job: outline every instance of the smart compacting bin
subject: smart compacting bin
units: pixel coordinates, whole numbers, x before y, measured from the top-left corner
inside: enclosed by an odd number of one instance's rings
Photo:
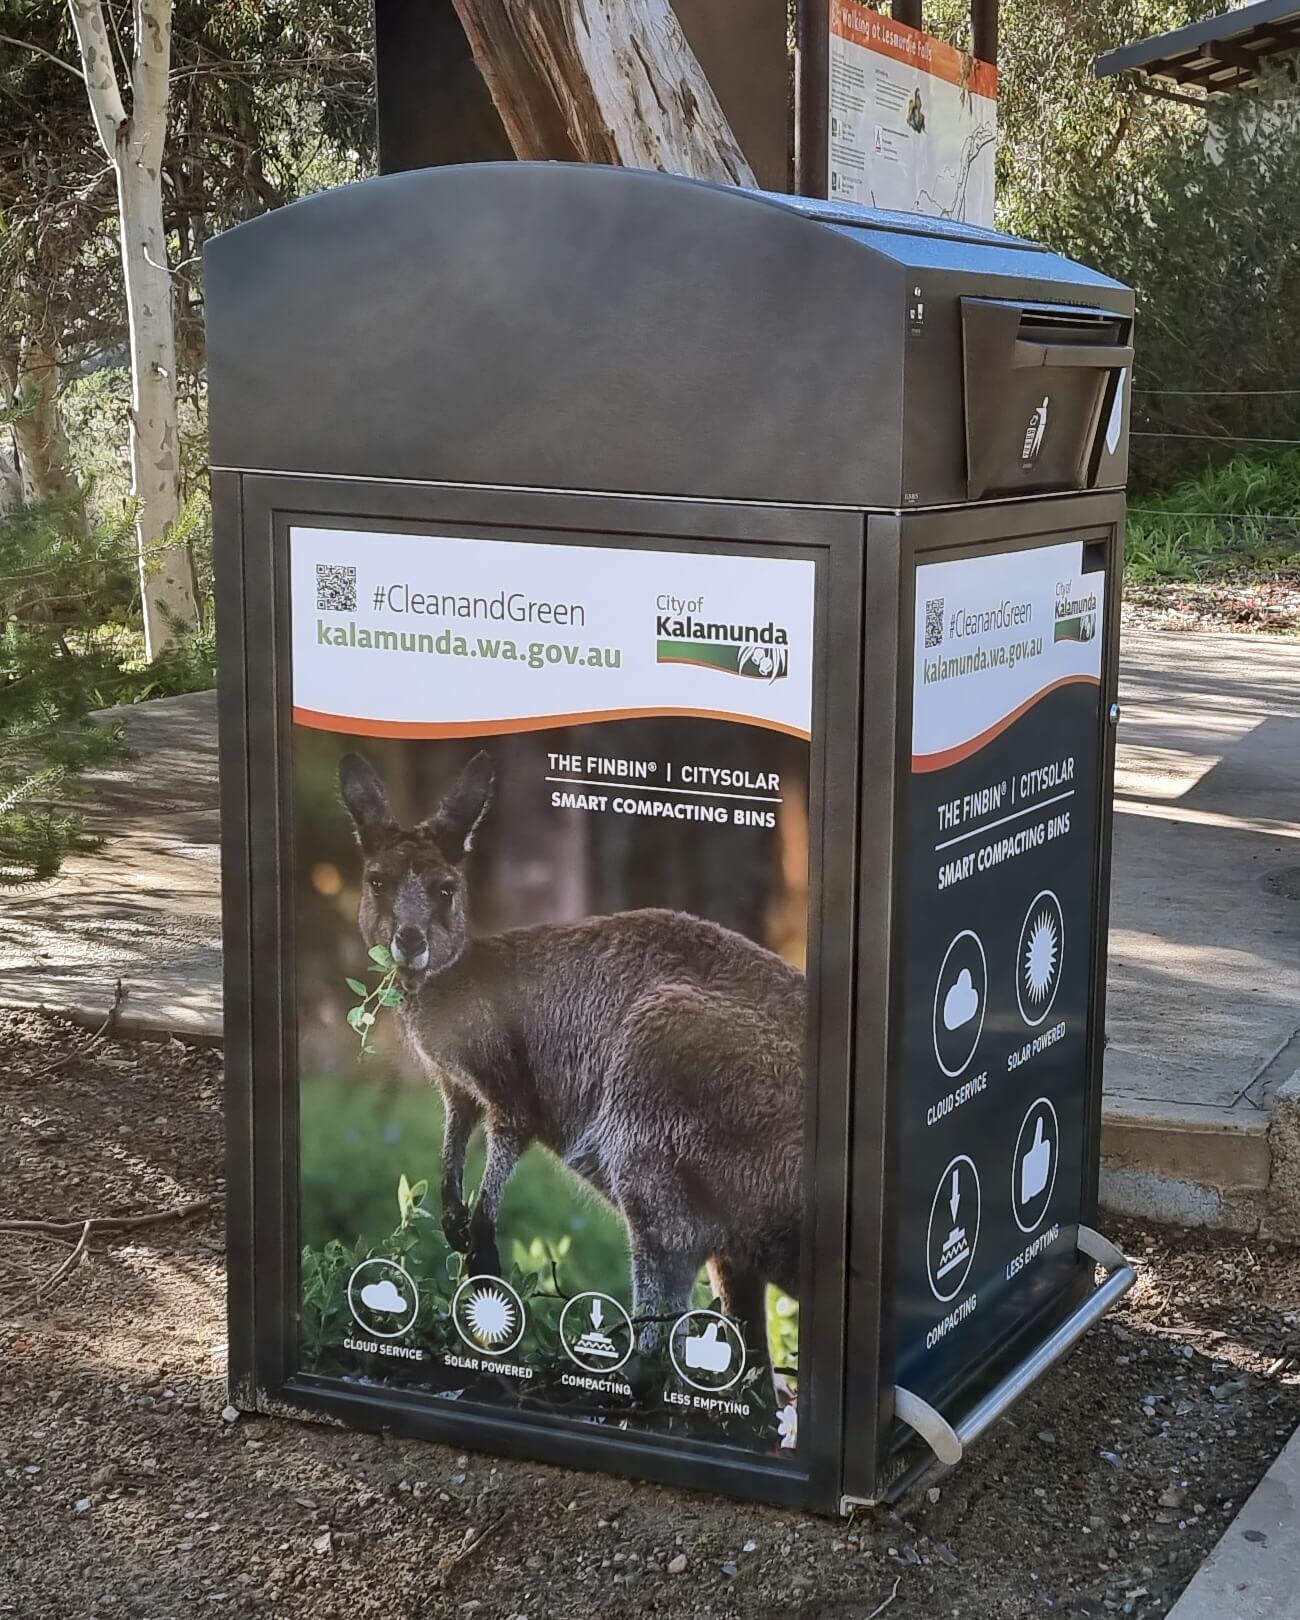
[[[888,1495],[961,1451],[1126,1290],[1134,1273],[1095,1229],[1116,655],[1133,298],[1125,288],[1028,243],[959,224],[726,189],[619,169],[505,164],[405,173],[317,196],[226,233],[206,252],[213,482],[218,528],[233,1400],[247,1410],[287,1411],[828,1510]]]

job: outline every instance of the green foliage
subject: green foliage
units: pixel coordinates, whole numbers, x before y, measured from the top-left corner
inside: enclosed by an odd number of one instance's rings
[[[1138,486],[1158,483],[1248,449],[1258,457],[1300,442],[1300,378],[1294,360],[1300,349],[1300,100],[1287,72],[1278,68],[1258,91],[1229,99],[1174,132],[1142,168],[1100,182],[1078,202],[1077,236],[1082,254],[1137,289],[1138,333],[1134,412]]]
[[[1006,229],[1044,242],[1133,286],[1138,299],[1132,462],[1134,487],[1154,487],[1252,447],[1245,440],[1300,440],[1300,378],[1294,365],[1300,342],[1300,113],[1292,63],[1278,62],[1260,89],[1219,98],[1205,110],[1146,95],[1127,77],[1096,78],[1093,59],[1108,49],[1218,14],[1223,0],[1014,0],[1000,12],[998,223]],[[932,0],[926,27],[961,45],[969,45],[968,0]]]
[[[1300,450],[1265,459],[1238,457],[1161,491],[1147,493],[1136,501],[1129,517],[1126,544],[1126,577],[1135,584],[1235,578],[1300,571]]]
[[[405,995],[398,981],[398,970],[388,950],[378,945],[370,948],[368,955],[372,965],[368,972],[381,975],[376,986],[369,987],[362,981],[349,977],[344,982],[359,1000],[347,1011],[346,1020],[358,1037],[363,1055],[373,1055],[376,1050],[370,1038],[380,1012],[386,1008],[397,1009],[405,1004]]]
[[[356,174],[373,150],[372,12],[368,0],[223,0],[177,0],[173,12],[168,136],[163,161],[163,195],[171,261],[176,267],[178,349],[183,372],[194,390],[202,359],[200,256],[205,239],[234,223]],[[0,273],[0,341],[39,322],[57,339],[63,363],[112,354],[125,343],[126,317],[117,244],[115,191],[91,123],[68,6],[48,0],[0,0]],[[111,64],[118,75],[134,48],[132,7],[113,0],[106,8],[113,42],[122,55]]]
[[[319,1249],[332,1236],[378,1243],[391,1228],[394,1189],[404,1174],[413,1185],[436,1174],[442,1144],[442,1107],[437,1091],[425,1084],[385,1083],[380,1065],[366,1064],[365,1079],[320,1076],[304,1081],[299,1112],[303,1242]],[[539,1147],[527,1152],[507,1186],[499,1226],[502,1254],[525,1268],[546,1269],[551,1252],[564,1252],[566,1276],[576,1291],[598,1287],[615,1294],[631,1290],[625,1237],[619,1217],[584,1190],[568,1171]],[[467,1166],[467,1190],[477,1186],[484,1160],[481,1136],[475,1136]]]
[[[186,548],[191,566],[198,623],[177,625],[177,640],[145,672],[138,585],[138,561],[133,551],[126,571],[131,582],[128,590],[100,603],[102,634],[112,645],[120,663],[136,672],[129,694],[113,701],[138,701],[210,688],[215,678],[214,580],[205,411],[202,396],[183,395],[180,402],[180,467],[183,510],[168,539]],[[71,382],[60,396],[63,417],[86,488],[86,504],[93,516],[107,526],[129,520],[133,513],[129,470],[121,451],[127,435],[131,385],[129,369],[107,365]]]
[[[84,636],[84,565],[110,579],[115,570],[118,535],[101,532],[81,542],[62,502],[0,513],[0,728],[0,888],[53,877],[65,853],[96,846],[73,803],[81,772],[121,749],[119,733],[90,723],[88,716],[111,665],[99,647]]]
[[[1091,240],[1087,227],[1110,185],[1124,185],[1125,177],[1141,175],[1174,135],[1196,121],[1189,109],[1146,95],[1129,78],[1097,78],[1093,67],[1097,55],[1118,45],[1193,23],[1222,9],[1220,0],[1044,0],[1038,4],[1004,4],[1000,19],[998,194],[1000,225],[1086,259]]]

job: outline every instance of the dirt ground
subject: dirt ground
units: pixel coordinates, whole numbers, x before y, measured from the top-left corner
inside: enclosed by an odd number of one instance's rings
[[[1300,1347],[1300,1255],[1241,1242],[1129,1227],[1116,1235],[1141,1264],[1143,1280],[1123,1311],[1095,1333],[938,1488],[897,1510],[868,1510],[842,1522],[278,1419],[225,1419],[221,1213],[218,1209],[92,1241],[88,1256],[54,1280],[76,1241],[0,1230],[0,1614],[27,1620],[180,1620],[210,1615],[406,1620],[744,1616],[752,1619],[1025,1620],[1047,1614],[1163,1616],[1300,1418],[1300,1375],[1277,1362]],[[0,1014],[0,1218],[60,1220],[137,1212],[221,1196],[220,1054],[169,1044],[88,1044],[86,1033],[26,1014]]]
[[[1272,579],[1244,579],[1236,581],[1165,582],[1147,586],[1126,585],[1124,596],[1124,623],[1152,629],[1247,633],[1300,634],[1300,581],[1291,575]]]

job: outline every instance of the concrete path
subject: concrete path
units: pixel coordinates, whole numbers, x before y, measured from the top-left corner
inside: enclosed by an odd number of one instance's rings
[[[1105,1195],[1110,1206],[1218,1225],[1254,1226],[1268,1177],[1267,1115],[1276,1088],[1300,1067],[1300,641],[1268,637],[1126,631],[1122,664],[1106,1073],[1107,1119]]]
[[[1291,1620],[1300,1610],[1300,1434],[1296,1432],[1168,1615],[1166,1620]]]
[[[1128,630],[1124,641],[1113,892],[1103,1191],[1110,1208],[1251,1230],[1258,1224],[1269,1177],[1268,1110],[1277,1086],[1300,1067],[1300,640]],[[58,881],[6,897],[0,910],[0,1001],[71,1009],[98,1022],[108,1008],[118,976],[127,988],[124,1026],[216,1036],[220,1034],[220,946],[215,701],[211,693],[137,706],[124,714],[135,757],[104,772],[94,785],[94,825],[112,839],[102,854],[70,860]]]
[[[95,774],[86,807],[90,826],[108,840],[99,853],[70,858],[54,882],[9,892],[0,903],[0,1003],[65,1009],[96,1025],[112,1005],[115,983],[120,977],[126,994],[119,1021],[121,1028],[219,1038],[221,1027],[221,971],[219,837],[215,692],[134,705],[121,711],[133,755]]]

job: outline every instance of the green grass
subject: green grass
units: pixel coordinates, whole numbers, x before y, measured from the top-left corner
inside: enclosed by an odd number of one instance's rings
[[[1288,574],[1300,575],[1300,450],[1264,458],[1238,457],[1167,489],[1149,492],[1132,500],[1128,523],[1126,547],[1126,581],[1135,585],[1222,580],[1244,580]]]
[[[398,1222],[397,1186],[403,1175],[412,1186],[426,1179],[437,1192],[443,1109],[436,1090],[429,1086],[322,1076],[304,1081],[300,1102],[301,1243],[317,1249],[333,1238],[379,1246]],[[569,1172],[540,1147],[527,1151],[507,1186],[499,1223],[499,1245],[503,1261],[531,1270],[549,1270],[551,1253],[565,1245],[565,1282],[574,1292],[598,1288],[630,1303],[630,1276],[624,1227],[618,1215],[587,1192]],[[485,1157],[481,1131],[474,1138],[467,1166],[467,1189],[477,1187]]]

